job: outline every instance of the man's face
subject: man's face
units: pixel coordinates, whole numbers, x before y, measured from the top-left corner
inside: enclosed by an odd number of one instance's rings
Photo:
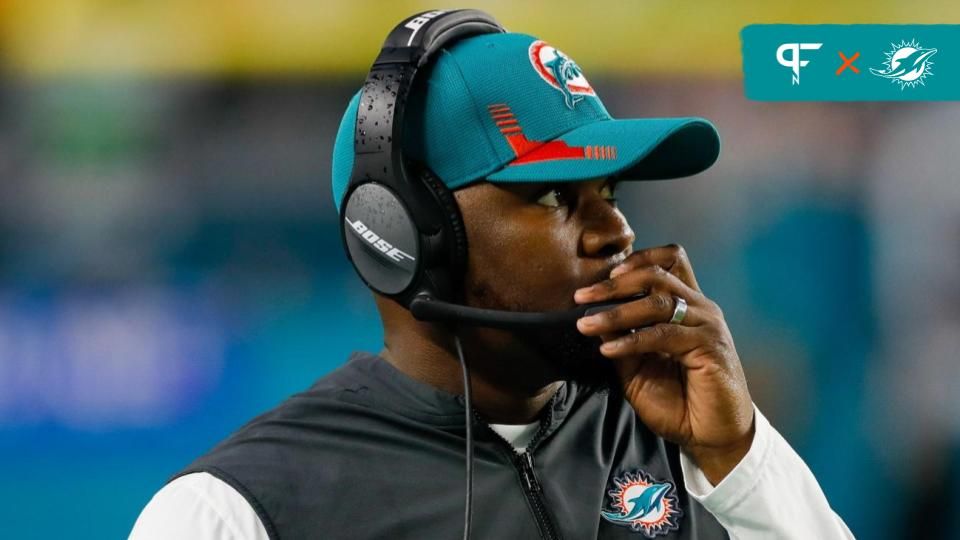
[[[631,252],[634,234],[613,200],[615,184],[606,178],[587,181],[551,183],[477,183],[455,191],[467,232],[469,257],[465,279],[465,303],[472,306],[513,311],[554,311],[574,308],[573,292],[577,289],[607,278],[610,270]],[[507,359],[518,349],[535,352],[549,365],[541,366],[555,376],[593,382],[605,376],[610,362],[598,352],[599,339],[584,336],[572,326],[564,331],[511,332],[508,339],[492,330],[485,335],[488,347],[503,350]]]

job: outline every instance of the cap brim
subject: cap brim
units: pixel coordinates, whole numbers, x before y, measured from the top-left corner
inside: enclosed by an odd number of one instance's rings
[[[720,139],[716,128],[706,119],[694,117],[673,118],[612,119],[599,121],[578,127],[547,143],[537,146],[485,178],[493,182],[535,182],[574,181],[611,176],[626,180],[647,180],[676,178],[696,174],[708,168],[717,160],[720,150]]]

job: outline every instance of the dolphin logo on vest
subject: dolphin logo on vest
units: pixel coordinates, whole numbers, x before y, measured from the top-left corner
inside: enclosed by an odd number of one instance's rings
[[[679,518],[683,515],[672,482],[657,482],[652,476],[641,470],[628,472],[613,479],[614,488],[609,490],[608,494],[612,501],[610,510],[601,510],[601,515],[605,520],[618,525],[627,526],[649,538],[667,534],[671,531],[679,529]]]

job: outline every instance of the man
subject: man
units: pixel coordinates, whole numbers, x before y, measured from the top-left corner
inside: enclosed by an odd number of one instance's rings
[[[458,355],[450,326],[421,322],[394,300],[374,294],[384,327],[385,347],[376,355],[357,351],[343,366],[240,429],[169,482],[144,509],[131,538],[455,538],[463,529],[463,458],[466,414],[476,425],[472,533],[474,538],[849,538],[853,536],[832,510],[808,468],[753,404],[734,344],[720,308],[699,289],[688,255],[677,245],[633,251],[634,234],[614,201],[619,180],[675,177],[698,173],[716,161],[720,141],[710,122],[695,118],[612,120],[577,65],[564,54],[532,36],[510,33],[475,36],[451,45],[420,77],[408,113],[404,147],[408,156],[430,168],[453,192],[463,218],[469,249],[462,291],[466,305],[512,311],[555,311],[586,303],[645,295],[562,330],[512,331],[460,326],[456,331],[470,367],[474,411],[465,411]],[[347,107],[334,147],[333,192],[339,212],[351,171],[359,92]]]

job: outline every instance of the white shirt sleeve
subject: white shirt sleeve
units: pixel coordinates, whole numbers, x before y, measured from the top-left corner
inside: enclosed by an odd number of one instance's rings
[[[754,439],[747,455],[714,487],[688,454],[681,450],[680,461],[687,492],[710,512],[727,531],[732,540],[769,539],[854,539],[852,533],[843,521],[830,507],[815,477],[801,458],[754,404],[756,428]]]
[[[181,476],[160,489],[142,511],[129,536],[129,540],[166,540],[174,538],[205,540],[268,540],[268,535],[260,519],[245,498],[230,485],[208,473],[200,472]]]

